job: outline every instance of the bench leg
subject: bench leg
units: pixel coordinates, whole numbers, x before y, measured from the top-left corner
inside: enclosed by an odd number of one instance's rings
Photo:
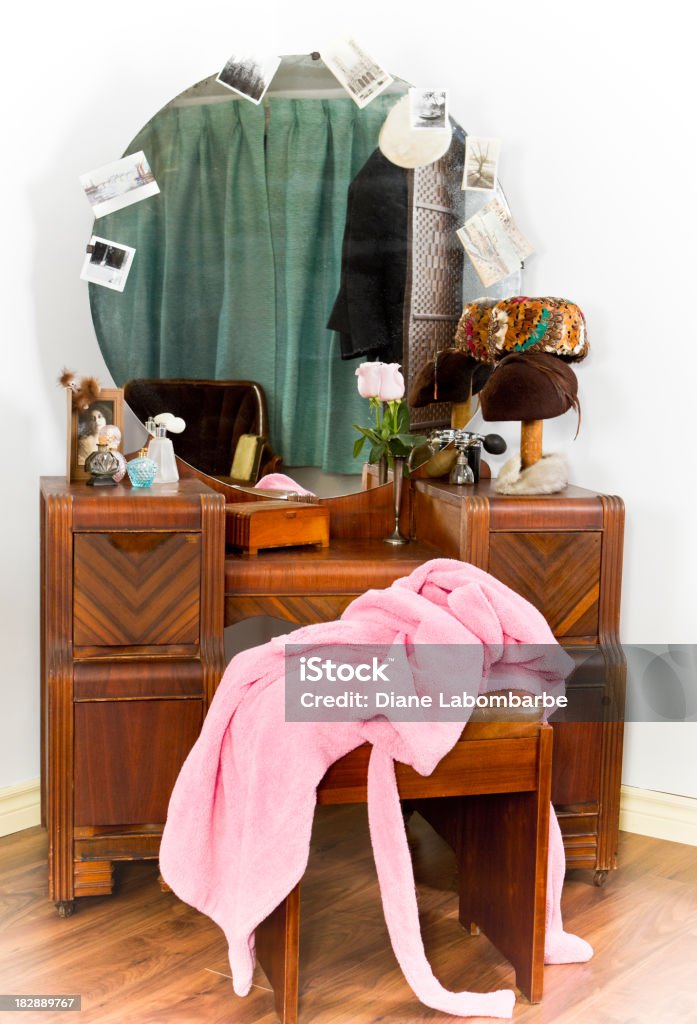
[[[543,732],[541,739],[539,787],[537,791],[461,798],[460,830],[457,852],[459,873],[460,921],[466,929],[473,921],[516,969],[516,986],[534,1004],[542,999],[545,931],[545,912],[548,846],[551,746]]]
[[[276,1010],[282,1024],[298,1024],[298,978],[300,899],[300,888],[298,884],[274,911],[256,928],[255,939],[257,960],[264,970],[273,991]]]

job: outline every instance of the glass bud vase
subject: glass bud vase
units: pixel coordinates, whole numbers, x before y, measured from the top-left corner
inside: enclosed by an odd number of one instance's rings
[[[150,487],[154,481],[157,471],[157,463],[148,457],[146,448],[144,448],[139,451],[138,457],[130,461],[127,468],[129,478],[133,487],[138,488]]]
[[[403,535],[400,530],[399,522],[401,507],[404,473],[405,457],[401,456],[393,456],[393,497],[394,527],[393,531],[389,536],[385,538],[385,542],[392,545],[402,545],[409,542],[408,538]]]

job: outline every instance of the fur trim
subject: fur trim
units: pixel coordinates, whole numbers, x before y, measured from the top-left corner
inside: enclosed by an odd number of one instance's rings
[[[566,458],[562,453],[544,454],[538,463],[521,470],[521,457],[519,452],[506,461],[501,469],[494,485],[496,491],[502,494],[519,495],[556,493],[564,489],[568,482],[568,470]]]

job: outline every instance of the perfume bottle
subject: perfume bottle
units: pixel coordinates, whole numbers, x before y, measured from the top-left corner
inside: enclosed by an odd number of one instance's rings
[[[85,470],[90,473],[90,477],[87,481],[88,486],[115,486],[114,476],[120,468],[120,464],[114,452],[109,449],[106,439],[99,437],[96,450],[90,453],[85,460]]]
[[[133,487],[138,488],[149,487],[155,479],[157,471],[157,463],[148,457],[147,449],[143,448],[138,452],[138,457],[128,462],[127,470],[129,478]]]
[[[154,437],[150,440],[147,453],[149,458],[156,463],[157,468],[154,483],[169,483],[176,482],[179,478],[172,441],[166,435],[166,427],[161,424],[157,424]]]
[[[458,486],[475,484],[474,475],[472,469],[468,463],[467,451],[460,449],[458,452],[457,460],[450,473],[449,482]]]

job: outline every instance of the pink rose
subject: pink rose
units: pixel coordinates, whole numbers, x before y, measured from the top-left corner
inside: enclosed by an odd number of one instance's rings
[[[375,398],[385,402],[400,400],[404,396],[405,388],[403,376],[400,370],[400,364],[387,364],[377,361],[375,362],[364,362],[355,371],[358,380],[357,384],[359,393],[362,397],[371,399]]]
[[[356,369],[355,374],[358,379],[357,383],[358,391],[361,397],[366,398],[375,398],[379,396],[380,391],[381,373],[381,369],[383,365],[381,362],[364,362]]]
[[[386,402],[400,400],[403,398],[405,390],[405,384],[403,376],[400,370],[400,364],[385,364],[381,364],[379,399]]]

